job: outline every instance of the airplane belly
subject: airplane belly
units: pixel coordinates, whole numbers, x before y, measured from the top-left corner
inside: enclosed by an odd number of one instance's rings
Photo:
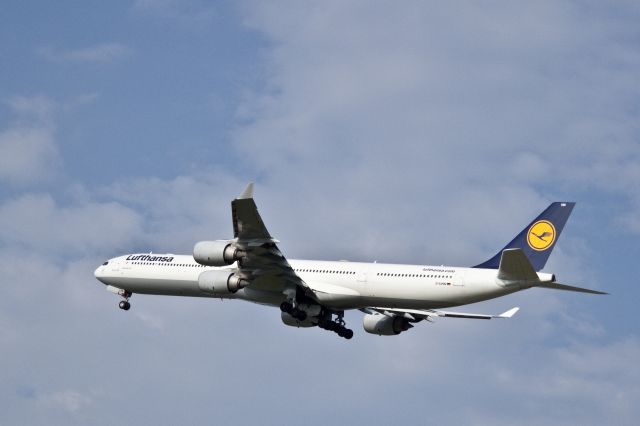
[[[283,293],[279,291],[267,291],[250,287],[245,287],[237,292],[234,296],[236,298],[255,303],[265,305],[278,306],[286,299]]]
[[[463,284],[455,285],[450,282],[417,281],[413,282],[379,283],[372,287],[372,291],[364,296],[380,299],[390,300],[395,299],[406,301],[415,301],[446,302],[455,299],[463,299],[466,295],[466,288]]]
[[[149,278],[117,277],[110,278],[110,284],[116,287],[124,289],[134,293],[143,294],[166,295],[187,296],[206,297],[210,296],[202,292],[199,287],[197,281],[189,280]]]
[[[362,298],[359,296],[347,295],[324,293],[316,291],[314,293],[319,303],[330,308],[342,309],[356,307],[362,305]]]

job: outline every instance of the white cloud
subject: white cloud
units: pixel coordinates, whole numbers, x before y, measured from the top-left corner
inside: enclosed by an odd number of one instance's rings
[[[81,409],[82,407],[91,403],[91,398],[79,392],[71,390],[66,390],[68,391],[55,392],[50,395],[48,395],[46,399],[54,404],[58,405],[64,409],[73,413]]]
[[[21,185],[39,183],[51,178],[57,174],[62,162],[61,157],[54,139],[54,121],[55,103],[48,98],[43,96],[17,96],[5,101],[16,117],[5,129],[0,131],[0,181],[4,181],[14,185]]]
[[[136,249],[183,253],[189,253],[195,242],[201,239],[232,237],[230,200],[240,192],[246,183],[235,179],[217,175],[201,175],[196,177],[182,176],[167,180],[155,178],[133,178],[114,183],[106,187],[89,189],[81,185],[70,188],[71,201],[62,202],[49,193],[26,193],[0,203],[0,221],[6,225],[0,228],[0,245],[16,250],[74,259],[81,256],[99,253],[104,256],[115,256]],[[211,190],[224,187],[223,191]]]
[[[175,251],[188,254],[197,240],[232,237],[230,202],[243,188],[246,183],[221,174],[202,174],[191,176],[179,176],[173,179],[143,178],[124,179],[101,189],[100,195],[137,210],[144,218],[142,225],[143,235],[138,241],[154,251]]]
[[[74,256],[80,254],[101,252],[127,246],[141,233],[141,218],[136,212],[115,202],[91,202],[67,206],[59,206],[49,194],[27,194],[0,205],[0,220],[6,225],[0,228],[0,240],[2,244],[39,253],[47,253],[51,255]]]
[[[509,367],[496,371],[496,377],[501,386],[507,386],[538,405],[545,405],[547,409],[526,420],[523,424],[538,424],[561,419],[568,415],[564,424],[590,424],[614,418],[617,424],[632,424],[639,414],[636,402],[640,396],[640,370],[633,361],[640,356],[640,345],[634,337],[605,344],[575,344],[567,347],[555,349],[543,354],[535,375],[518,368]],[[502,423],[507,423],[508,416],[504,416]],[[581,408],[586,406],[591,407],[588,411]],[[565,404],[552,403],[559,400]],[[496,413],[494,417],[502,417]]]
[[[217,16],[216,8],[206,1],[194,0],[135,0],[133,4],[132,9],[135,13],[162,19],[175,21],[183,25],[192,28],[200,28],[204,25],[211,25],[211,20]]]
[[[85,93],[75,96],[68,101],[63,104],[63,107],[65,111],[69,112],[88,105],[94,104],[99,98],[99,94],[95,92]]]
[[[92,399],[84,393],[73,390],[65,390],[51,393],[51,394],[43,396],[42,403],[57,406],[69,412],[73,413],[77,412],[84,407],[92,403]]]
[[[35,96],[15,96],[7,100],[6,103],[18,117],[18,120],[27,120],[49,127],[52,123],[52,119],[53,119],[56,107],[55,103],[50,98],[40,95]]]
[[[44,128],[35,128],[15,127],[0,132],[0,180],[19,185],[45,181],[57,172],[61,162],[60,156],[54,141],[52,130]]]
[[[626,202],[640,199],[638,188],[640,153],[637,110],[631,107],[640,94],[640,63],[635,45],[624,36],[625,31],[637,32],[630,23],[621,30],[619,18],[556,2],[539,2],[522,9],[520,5],[434,4],[412,3],[396,8],[373,2],[325,2],[321,8],[284,0],[277,5],[250,3],[246,8],[248,25],[269,37],[267,90],[249,96],[239,110],[240,125],[234,138],[240,150],[272,185],[313,193],[311,203],[332,193],[335,198],[350,200],[353,193],[362,204],[374,206],[376,198],[393,207],[397,222],[408,225],[407,218],[423,217],[449,228],[459,225],[447,219],[460,208],[488,213],[517,195],[519,202],[507,207],[541,206],[549,200],[548,187],[559,193],[571,193],[586,187],[622,197]],[[406,219],[400,206],[407,194],[424,200],[424,210],[406,212]],[[380,216],[390,209],[375,209],[369,214],[383,227],[389,226]],[[494,219],[487,215],[476,218],[483,222]],[[470,199],[479,204],[464,204]]]
[[[4,101],[12,113],[12,117],[5,128],[0,130],[0,180],[15,186],[20,186],[40,184],[48,182],[60,176],[63,162],[62,156],[56,141],[56,126],[57,116],[60,112],[68,113],[85,105],[95,102],[98,97],[97,93],[86,93],[70,98],[67,102],[58,103],[43,95],[27,96],[14,96]]]
[[[166,328],[162,317],[157,315],[153,315],[148,313],[142,312],[136,312],[135,315],[145,326],[152,330],[158,331],[162,331]]]
[[[51,47],[43,47],[38,49],[38,53],[43,57],[48,60],[56,62],[74,62],[97,63],[109,63],[114,62],[132,54],[132,49],[125,45],[118,43],[103,43],[82,48],[66,50],[55,49]]]

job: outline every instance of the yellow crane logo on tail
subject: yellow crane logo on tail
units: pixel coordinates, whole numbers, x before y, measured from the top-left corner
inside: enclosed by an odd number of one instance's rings
[[[541,220],[534,223],[528,230],[527,241],[531,248],[537,251],[543,251],[549,248],[554,243],[556,236],[556,231],[554,225],[550,222],[546,220]]]

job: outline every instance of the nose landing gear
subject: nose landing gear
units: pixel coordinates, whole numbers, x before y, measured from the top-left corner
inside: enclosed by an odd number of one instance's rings
[[[120,301],[119,304],[119,308],[126,311],[130,309],[131,305],[130,304],[129,299],[132,295],[133,294],[129,291],[109,285],[108,287],[107,285],[107,290],[124,298],[124,300]]]
[[[129,300],[132,294],[129,292],[125,290],[121,290],[118,294],[122,296],[125,300],[120,301],[119,304],[119,308],[125,311],[129,310],[131,306]]]

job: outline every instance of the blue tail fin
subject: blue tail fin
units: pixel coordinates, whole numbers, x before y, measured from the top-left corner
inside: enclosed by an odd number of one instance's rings
[[[474,266],[476,268],[498,269],[503,249],[518,248],[522,249],[533,266],[536,271],[540,271],[544,266],[556,243],[575,204],[574,202],[554,202],[523,230],[508,244],[492,258],[481,264]]]

